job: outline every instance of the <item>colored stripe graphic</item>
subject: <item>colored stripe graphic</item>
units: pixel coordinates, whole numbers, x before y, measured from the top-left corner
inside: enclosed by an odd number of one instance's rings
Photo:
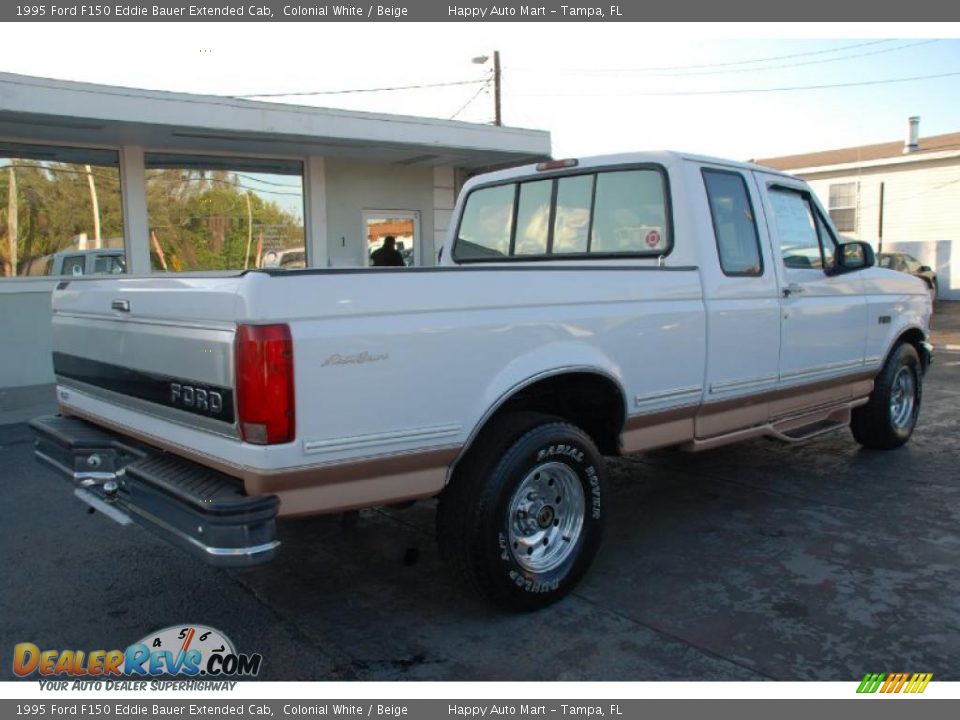
[[[923,693],[932,678],[932,673],[867,673],[862,680],[856,692],[868,694],[875,693],[887,694],[906,693],[914,694]]]

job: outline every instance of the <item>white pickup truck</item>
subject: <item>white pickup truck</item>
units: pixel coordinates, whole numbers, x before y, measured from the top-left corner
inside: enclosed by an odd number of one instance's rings
[[[887,450],[907,442],[917,421],[924,372],[931,361],[929,294],[920,279],[875,267],[872,249],[862,242],[838,243],[836,232],[804,181],[763,167],[677,153],[646,153],[544,163],[475,177],[465,185],[437,267],[348,269],[254,270],[228,276],[196,275],[66,279],[53,294],[54,361],[61,415],[33,420],[37,456],[73,479],[77,496],[122,523],[135,521],[216,564],[252,564],[270,559],[278,545],[274,520],[438,497],[437,524],[440,549],[456,572],[490,601],[512,608],[533,609],[561,598],[583,576],[598,549],[608,508],[603,457],[671,446],[695,452],[763,435],[794,443],[849,425],[859,444]]]

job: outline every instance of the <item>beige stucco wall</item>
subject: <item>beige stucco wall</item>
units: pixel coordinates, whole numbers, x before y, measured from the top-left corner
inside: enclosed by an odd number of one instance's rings
[[[364,265],[366,246],[362,216],[364,211],[398,210],[419,211],[420,233],[418,252],[419,264],[432,266],[435,257],[434,236],[434,167],[414,167],[392,164],[368,163],[327,157],[325,164],[328,260],[332,267]]]

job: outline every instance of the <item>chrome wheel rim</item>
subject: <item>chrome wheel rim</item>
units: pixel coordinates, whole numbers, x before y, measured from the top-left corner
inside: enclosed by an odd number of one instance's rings
[[[582,485],[576,473],[568,465],[557,462],[549,462],[537,466],[528,473],[515,492],[508,505],[507,528],[510,548],[516,562],[527,571],[538,573],[549,572],[562,564],[570,557],[582,532],[585,508],[585,497]]]
[[[895,376],[891,387],[890,400],[890,415],[893,426],[898,429],[908,428],[911,423],[916,399],[916,382],[913,373],[909,367],[902,367]]]

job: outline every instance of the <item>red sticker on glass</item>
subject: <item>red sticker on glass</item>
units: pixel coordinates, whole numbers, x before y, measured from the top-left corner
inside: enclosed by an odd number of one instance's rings
[[[645,240],[648,247],[653,248],[657,247],[660,243],[661,238],[660,233],[656,230],[651,230],[646,236]]]

